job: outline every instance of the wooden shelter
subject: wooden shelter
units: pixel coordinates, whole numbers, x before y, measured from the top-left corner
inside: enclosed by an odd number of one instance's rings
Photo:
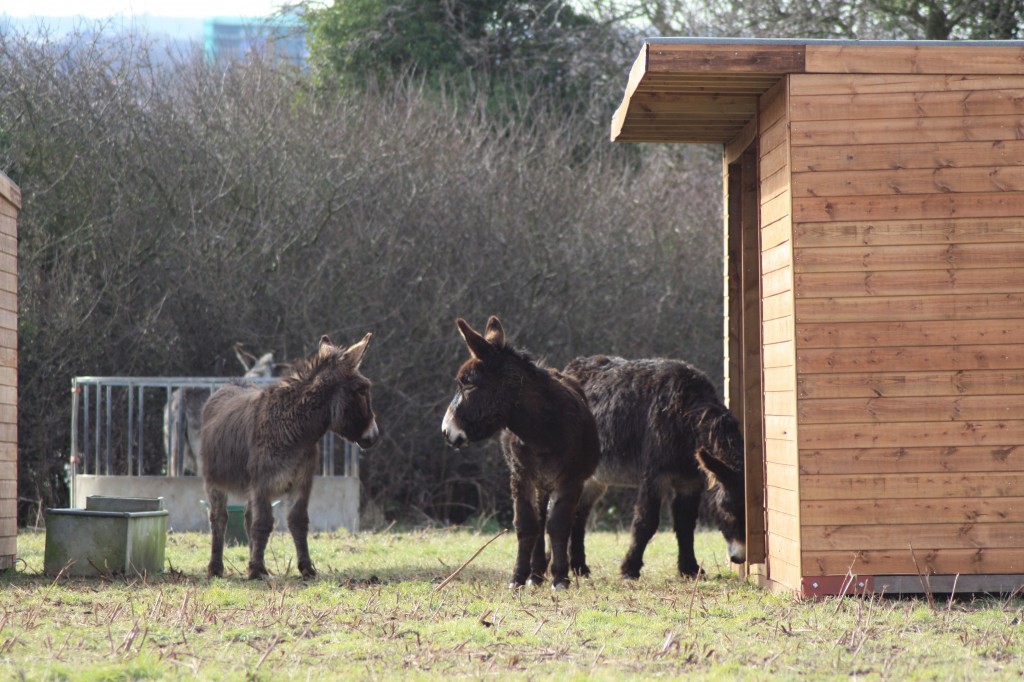
[[[17,220],[21,205],[21,191],[4,174],[0,172],[0,569],[10,568],[15,562],[17,546],[17,464],[18,445],[17,422],[17,350],[18,346],[17,327],[18,308],[17,241]]]
[[[612,120],[612,140],[623,142],[723,144],[726,257],[726,390],[731,408],[744,424],[747,454],[749,571],[765,584],[810,596],[848,592],[1011,591],[1024,586],[1024,42],[864,42],[701,39],[647,40],[630,74],[624,101]]]

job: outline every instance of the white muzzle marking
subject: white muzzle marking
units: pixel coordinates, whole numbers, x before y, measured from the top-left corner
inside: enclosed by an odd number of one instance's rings
[[[372,443],[376,442],[379,436],[379,430],[375,418],[371,423],[371,424],[361,436],[361,440],[365,442]]]
[[[745,542],[731,541],[728,544],[728,551],[730,559],[733,563],[744,563],[746,558]]]
[[[468,436],[456,423],[453,409],[449,406],[442,423],[442,432],[447,442],[457,449],[468,442]]]

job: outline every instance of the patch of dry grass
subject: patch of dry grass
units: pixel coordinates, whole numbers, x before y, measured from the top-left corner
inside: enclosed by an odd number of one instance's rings
[[[439,585],[494,536],[466,530],[428,529],[404,532],[315,535],[310,549],[322,575],[309,583],[297,578],[289,537],[275,532],[268,553],[268,565],[277,577],[267,582],[244,581],[245,548],[228,548],[227,578],[208,581],[204,576],[209,540],[202,534],[169,534],[167,555],[172,571],[145,579],[81,580],[41,576],[44,534],[24,531],[19,538],[19,570],[3,574],[0,609],[0,674],[31,679],[108,680],[151,679],[272,680],[409,678],[613,679],[687,676],[698,679],[1000,679],[1024,674],[1023,602],[994,598],[937,601],[934,606],[924,599],[830,599],[814,602],[773,595],[735,579],[726,569],[724,544],[718,534],[698,534],[698,556],[710,575],[698,584],[675,576],[674,538],[660,533],[652,544],[642,580],[624,583],[615,573],[629,538],[617,532],[591,533],[588,551],[595,576],[560,594],[545,588],[510,591],[506,587],[516,544],[511,534],[498,538],[447,585]]]

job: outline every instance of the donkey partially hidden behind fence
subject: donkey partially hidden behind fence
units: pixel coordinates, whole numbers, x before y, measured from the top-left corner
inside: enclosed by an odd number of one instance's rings
[[[378,440],[379,432],[371,405],[371,382],[358,371],[371,335],[367,334],[360,342],[346,349],[332,344],[326,335],[321,338],[318,351],[291,376],[273,385],[261,387],[239,382],[223,386],[210,397],[202,412],[203,468],[213,540],[208,576],[223,576],[223,550],[227,520],[227,495],[231,492],[246,498],[244,517],[249,540],[248,579],[257,579],[270,575],[264,563],[265,547],[273,527],[272,500],[287,495],[291,501],[286,520],[296,548],[298,570],[305,580],[317,575],[308,550],[308,506],[314,475],[319,465],[318,442],[328,429],[366,449]]]
[[[639,578],[645,549],[659,526],[662,496],[672,495],[671,512],[678,545],[678,569],[681,575],[695,577],[702,572],[694,553],[694,535],[703,489],[711,490],[710,510],[726,539],[730,558],[735,564],[745,562],[745,494],[742,438],[737,421],[718,398],[715,388],[703,373],[683,361],[664,359],[629,360],[601,355],[574,359],[562,371],[580,382],[597,422],[601,443],[601,462],[582,495],[572,533],[572,569],[583,576],[589,574],[584,549],[585,528],[590,511],[609,486],[638,486],[632,526],[632,542],[619,570],[625,578]]]
[[[505,332],[497,317],[491,317],[482,336],[460,318],[455,321],[472,357],[459,368],[456,379],[458,387],[443,420],[442,430],[447,442],[456,448],[488,438],[501,430],[501,446],[510,472],[518,550],[510,587],[543,583],[548,566],[545,554],[544,532],[545,524],[552,548],[550,566],[553,588],[562,589],[569,585],[569,535],[585,481],[594,473],[598,461],[599,447],[597,428],[579,385],[556,370],[539,368],[530,357],[507,344]]]
[[[201,435],[202,409],[212,393],[211,388],[196,386],[186,386],[174,390],[164,407],[163,426],[165,452],[169,457],[170,462],[169,473],[174,476],[183,473],[193,475],[200,473],[201,449]],[[267,353],[257,359],[243,350],[240,345],[235,345],[236,357],[245,369],[244,378],[252,378],[280,376],[282,366],[275,364],[273,353]]]

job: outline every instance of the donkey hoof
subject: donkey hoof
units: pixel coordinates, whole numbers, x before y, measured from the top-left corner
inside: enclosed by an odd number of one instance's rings
[[[267,578],[270,576],[269,571],[263,566],[250,566],[248,570],[248,580],[257,580]]]
[[[563,591],[568,590],[571,585],[571,581],[567,578],[557,580],[552,583],[552,589],[555,591]]]
[[[508,587],[511,590],[518,590],[524,588],[526,582],[521,582],[517,579],[514,579],[509,582]]]
[[[306,566],[300,566],[299,569],[301,577],[305,580],[309,580],[314,578],[318,575],[316,570],[311,564]]]
[[[620,573],[623,580],[634,581],[639,580],[640,576],[640,571],[628,571],[624,570]]]
[[[223,564],[214,564],[212,563],[208,566],[207,575],[208,578],[219,577],[223,577],[224,569]]]
[[[695,568],[680,568],[680,575],[685,578],[694,579],[701,579],[706,577],[706,573],[699,565]]]
[[[590,577],[591,571],[587,565],[585,564],[579,566],[574,566],[572,570],[574,574],[580,577]]]

